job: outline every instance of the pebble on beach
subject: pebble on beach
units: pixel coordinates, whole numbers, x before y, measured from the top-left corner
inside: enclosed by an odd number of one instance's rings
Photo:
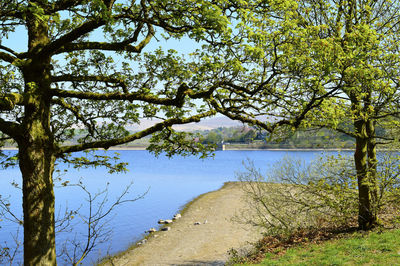
[[[154,228],[151,228],[147,231],[144,232],[148,233],[152,233],[158,231]]]
[[[173,220],[169,219],[165,220],[161,219],[158,221],[158,224],[169,224],[173,223]]]
[[[146,243],[147,241],[147,239],[144,239],[140,241],[136,244],[138,245],[142,245]]]
[[[176,220],[181,218],[182,217],[181,214],[177,213],[179,214],[175,214],[173,218],[173,220]]]

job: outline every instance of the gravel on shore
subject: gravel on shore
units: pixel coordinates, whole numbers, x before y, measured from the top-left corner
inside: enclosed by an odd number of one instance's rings
[[[228,182],[221,189],[204,194],[198,197],[187,205],[184,209],[182,216],[171,224],[168,224],[169,230],[165,231],[159,231],[151,233],[141,245],[135,245],[128,250],[105,261],[102,265],[224,265],[229,258],[228,252],[231,248],[240,249],[245,249],[250,247],[250,243],[257,241],[261,237],[261,233],[255,228],[249,225],[239,224],[231,220],[239,213],[241,209],[246,208],[246,202],[243,198],[244,194],[240,182]]]

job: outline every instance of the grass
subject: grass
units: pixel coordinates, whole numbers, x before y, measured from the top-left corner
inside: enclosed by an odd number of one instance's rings
[[[271,253],[267,253],[264,260],[259,265],[399,265],[400,259],[400,229],[394,230],[378,231],[367,233],[354,233],[350,236],[342,239],[332,240],[318,244],[313,244],[290,248],[282,255],[278,255]]]

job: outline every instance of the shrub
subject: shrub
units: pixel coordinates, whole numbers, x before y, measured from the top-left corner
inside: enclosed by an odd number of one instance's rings
[[[358,197],[356,173],[354,168],[353,161],[348,155],[339,155],[323,156],[307,164],[300,159],[285,157],[274,165],[272,169],[264,177],[251,161],[244,164],[246,170],[237,174],[237,178],[243,182],[243,188],[246,193],[245,199],[249,204],[249,209],[243,211],[238,217],[239,221],[262,227],[270,234],[292,233],[296,230],[313,227],[331,227],[355,225],[357,220],[358,208]],[[393,211],[393,207],[398,205],[400,192],[400,163],[393,152],[380,153],[377,178],[379,188],[378,193],[373,199],[376,212],[383,215],[386,209]]]

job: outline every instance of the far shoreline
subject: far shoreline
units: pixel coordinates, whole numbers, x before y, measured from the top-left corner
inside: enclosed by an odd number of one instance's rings
[[[215,150],[218,151],[353,151],[356,149],[344,148],[230,148],[228,147],[223,150],[219,149]],[[130,151],[141,150],[139,151],[147,150],[147,147],[110,147],[109,149],[106,149],[100,148],[96,150],[120,151]],[[16,151],[19,149],[16,147],[4,147],[0,148],[1,151]],[[381,150],[391,150],[389,149],[378,149],[378,151]]]
[[[214,151],[301,151],[305,152],[320,151],[320,152],[327,151],[349,151],[354,152],[356,148],[244,148],[230,147],[226,147],[223,149],[217,149]],[[115,146],[107,149],[101,148],[95,149],[97,150],[120,151],[144,151],[148,148],[144,146],[126,146],[128,147],[120,146]],[[18,147],[0,147],[0,151],[18,151]],[[385,148],[379,149],[378,147],[377,151],[399,151],[399,149],[389,149]]]

